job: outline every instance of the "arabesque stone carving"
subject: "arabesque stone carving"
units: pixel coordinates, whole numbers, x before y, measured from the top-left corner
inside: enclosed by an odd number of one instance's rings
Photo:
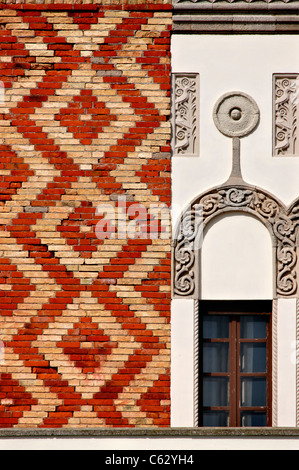
[[[173,152],[175,156],[197,156],[198,154],[199,126],[198,119],[199,108],[198,110],[199,78],[199,74],[173,74],[173,95],[174,99],[172,107],[173,123]]]
[[[299,142],[297,137],[298,135],[298,105],[299,79],[299,75],[274,75],[274,104],[275,108],[274,127],[273,133],[274,139],[274,156],[293,156],[298,155],[298,148]]]
[[[265,191],[244,185],[232,187],[228,186],[222,186],[206,193],[193,202],[183,215],[176,236],[173,253],[174,273],[174,296],[179,297],[198,298],[199,274],[199,254],[201,246],[197,244],[199,235],[213,218],[225,212],[246,212],[259,218],[270,230],[276,250],[276,295],[284,297],[294,296],[298,292],[297,271],[298,256],[297,252],[299,233],[299,200],[288,211],[283,204]]]

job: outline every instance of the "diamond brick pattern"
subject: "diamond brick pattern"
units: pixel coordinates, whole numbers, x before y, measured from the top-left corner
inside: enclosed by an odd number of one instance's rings
[[[47,2],[36,4],[7,2],[0,8],[0,77],[5,87],[5,101],[0,108],[0,338],[5,347],[4,361],[0,365],[0,427],[165,427],[170,425],[170,241],[164,237],[128,239],[110,238],[98,239],[95,228],[101,219],[96,209],[102,204],[111,204],[120,211],[118,198],[126,196],[129,204],[171,204],[170,167],[170,54],[171,2],[163,0],[143,4],[120,2],[61,3]]]

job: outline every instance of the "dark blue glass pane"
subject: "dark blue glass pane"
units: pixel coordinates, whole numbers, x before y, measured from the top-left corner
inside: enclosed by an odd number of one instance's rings
[[[221,315],[208,315],[203,317],[203,339],[215,339],[219,338],[224,339],[229,339],[229,317]]]
[[[264,412],[242,412],[241,415],[241,419],[242,427],[266,427],[267,425],[267,414]]]
[[[256,316],[241,316],[241,339],[267,339],[267,317],[263,316],[259,316],[255,315]]]
[[[265,373],[267,370],[267,352],[266,343],[242,343],[241,346],[241,372],[250,373]]]
[[[203,373],[224,373],[229,372],[229,343],[207,343],[203,345]]]
[[[203,407],[208,407],[229,406],[229,383],[228,378],[224,377],[205,377],[203,381]]]
[[[209,411],[203,413],[203,426],[206,427],[228,427],[229,425],[229,413],[224,411]]]
[[[266,378],[241,378],[241,405],[250,407],[267,406],[267,383]]]

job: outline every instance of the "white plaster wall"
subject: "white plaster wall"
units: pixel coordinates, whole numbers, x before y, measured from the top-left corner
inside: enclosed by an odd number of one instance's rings
[[[158,455],[165,455],[165,452],[174,456],[181,455],[182,462],[185,455],[189,456],[191,452],[178,454],[178,451],[183,450],[189,451],[196,450],[283,450],[299,450],[299,438],[288,438],[284,437],[276,438],[249,438],[244,438],[148,438],[116,438],[110,439],[102,438],[81,438],[67,439],[63,438],[17,439],[0,439],[0,450],[4,451],[29,450],[102,450],[101,460],[107,455],[111,458],[112,452],[117,457],[129,456],[137,458],[139,450],[152,450],[153,462],[157,462]],[[138,468],[145,468],[141,461],[146,457],[141,454]],[[117,452],[122,450],[125,451],[132,451],[131,455]],[[162,468],[157,464],[155,467],[153,463],[152,468]],[[182,463],[181,468],[188,468],[190,464],[186,467]],[[162,454],[157,453],[160,449]]]
[[[251,135],[241,140],[241,160],[244,179],[249,183],[268,190],[282,200],[285,204],[289,204],[299,196],[299,157],[272,158],[272,73],[299,73],[299,36],[283,35],[234,35],[173,35],[172,40],[172,64],[174,73],[190,72],[200,74],[200,158],[173,158],[173,201],[174,207],[184,208],[192,199],[206,190],[225,182],[229,177],[231,169],[231,139],[224,136],[216,129],[212,116],[214,105],[220,96],[230,91],[242,91],[252,96],[260,107],[261,117],[259,128]]]
[[[171,375],[172,379],[171,384],[171,427],[193,427],[194,423],[194,300],[174,300],[172,303],[171,352]]]
[[[271,237],[267,228],[257,219],[249,215],[235,215],[218,216],[209,226],[204,235],[204,240],[201,255],[201,299],[210,300],[236,300],[273,299],[273,250]]]
[[[296,299],[279,299],[278,304],[278,322],[277,329],[278,335],[277,339],[278,349],[278,368],[277,372],[278,378],[278,390],[277,388],[278,402],[277,406],[278,412],[278,427],[296,427],[296,362],[297,358],[296,351]]]

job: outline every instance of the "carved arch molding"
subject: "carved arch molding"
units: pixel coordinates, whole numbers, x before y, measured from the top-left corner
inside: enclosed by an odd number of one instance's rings
[[[276,254],[274,261],[276,284],[274,297],[295,297],[299,295],[298,282],[299,209],[299,198],[288,209],[275,197],[263,190],[247,185],[225,185],[209,191],[197,198],[184,212],[181,216],[173,244],[173,298],[181,298],[198,299],[200,286],[200,258],[202,235],[206,227],[213,218],[225,213],[248,213],[258,218],[269,229],[273,242],[273,250]]]

